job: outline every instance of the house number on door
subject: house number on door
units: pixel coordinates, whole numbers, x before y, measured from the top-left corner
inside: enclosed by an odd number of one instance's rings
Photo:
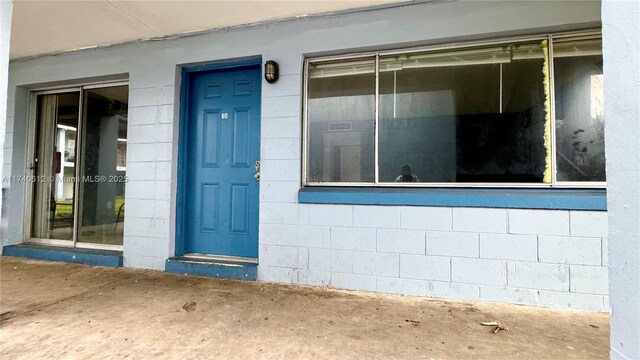
[[[221,119],[225,120],[229,118],[229,114],[226,112],[225,112],[221,114]]]

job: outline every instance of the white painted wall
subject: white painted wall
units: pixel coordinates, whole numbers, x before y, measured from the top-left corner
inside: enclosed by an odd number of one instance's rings
[[[302,64],[303,56],[469,40],[501,36],[599,27],[600,11],[598,2],[521,2],[464,1],[427,4],[316,19],[305,19],[166,41],[138,43],[11,63],[7,137],[14,140],[5,147],[9,158],[4,171],[18,175],[25,171],[27,88],[74,79],[96,78],[117,74],[128,74],[130,82],[128,150],[124,256],[125,266],[163,270],[165,259],[173,255],[174,237],[179,78],[179,65],[258,55],[280,63],[281,79],[273,85],[263,82],[262,99],[261,181],[259,279],[267,281],[304,284],[328,284],[334,287],[463,299],[476,299],[595,310],[608,309],[606,258],[606,212],[512,210],[500,209],[310,205],[296,202],[300,181],[300,155]],[[24,211],[24,183],[11,184],[8,236],[2,244],[21,243]]]
[[[606,120],[605,126],[607,166],[609,223],[609,232],[611,315],[611,359],[640,359],[640,1],[617,1],[607,0],[602,5],[605,114]]]
[[[4,163],[4,150],[5,136],[7,121],[7,104],[8,82],[10,48],[11,28],[11,24],[13,5],[12,0],[2,0],[0,3],[0,163]],[[0,187],[0,216],[2,214],[4,200],[5,186],[4,181]],[[2,233],[3,226],[0,224],[0,239],[3,238]],[[4,174],[0,167],[0,179],[2,179]]]

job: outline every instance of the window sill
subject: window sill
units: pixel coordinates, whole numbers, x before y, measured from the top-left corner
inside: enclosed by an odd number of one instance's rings
[[[517,189],[509,188],[503,189],[469,188],[444,189],[426,188],[326,187],[303,187],[298,194],[299,203],[320,204],[382,205],[411,206],[469,207],[512,208],[521,209],[580,210],[606,211],[606,189]]]

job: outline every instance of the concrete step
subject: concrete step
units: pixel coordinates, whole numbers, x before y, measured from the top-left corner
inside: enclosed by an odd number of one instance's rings
[[[200,258],[195,258],[179,256],[167,259],[165,266],[165,271],[171,273],[190,275],[196,275],[220,278],[225,278],[241,280],[255,281],[257,278],[257,264],[245,262],[237,262],[217,260],[211,260]]]

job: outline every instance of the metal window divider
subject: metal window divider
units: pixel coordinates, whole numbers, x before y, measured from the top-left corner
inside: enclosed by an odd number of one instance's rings
[[[503,112],[503,65],[501,62],[499,65],[499,113],[502,114]]]
[[[555,81],[553,43],[553,34],[548,34],[548,47],[547,47],[549,62],[549,78],[548,82],[549,86],[550,102],[550,120],[551,152],[551,179],[552,187],[557,187],[557,165],[556,148],[557,144],[556,135],[556,123],[555,100]]]
[[[75,170],[74,189],[73,232],[72,237],[73,243],[73,247],[77,248],[80,215],[80,204],[79,198],[81,182],[81,170],[83,157],[84,135],[84,113],[85,107],[84,88],[81,86],[79,93],[78,125],[76,134],[75,155]]]
[[[379,106],[380,86],[379,57],[379,53],[376,53],[375,58],[375,98],[374,121],[374,184],[378,186],[379,180]]]
[[[32,92],[29,95],[28,120],[26,125],[27,129],[27,143],[31,142],[34,146],[27,146],[26,155],[25,169],[24,173],[30,176],[35,175],[34,169],[35,149],[37,122],[37,114],[38,94]],[[24,220],[23,227],[23,241],[32,238],[32,226],[34,193],[35,183],[25,186],[25,205],[23,209],[23,216]]]
[[[308,184],[308,146],[309,146],[307,125],[308,117],[308,77],[309,59],[304,59],[303,64],[303,78],[302,101],[303,101],[302,108],[302,126],[301,131],[302,163],[301,186],[304,187]]]

